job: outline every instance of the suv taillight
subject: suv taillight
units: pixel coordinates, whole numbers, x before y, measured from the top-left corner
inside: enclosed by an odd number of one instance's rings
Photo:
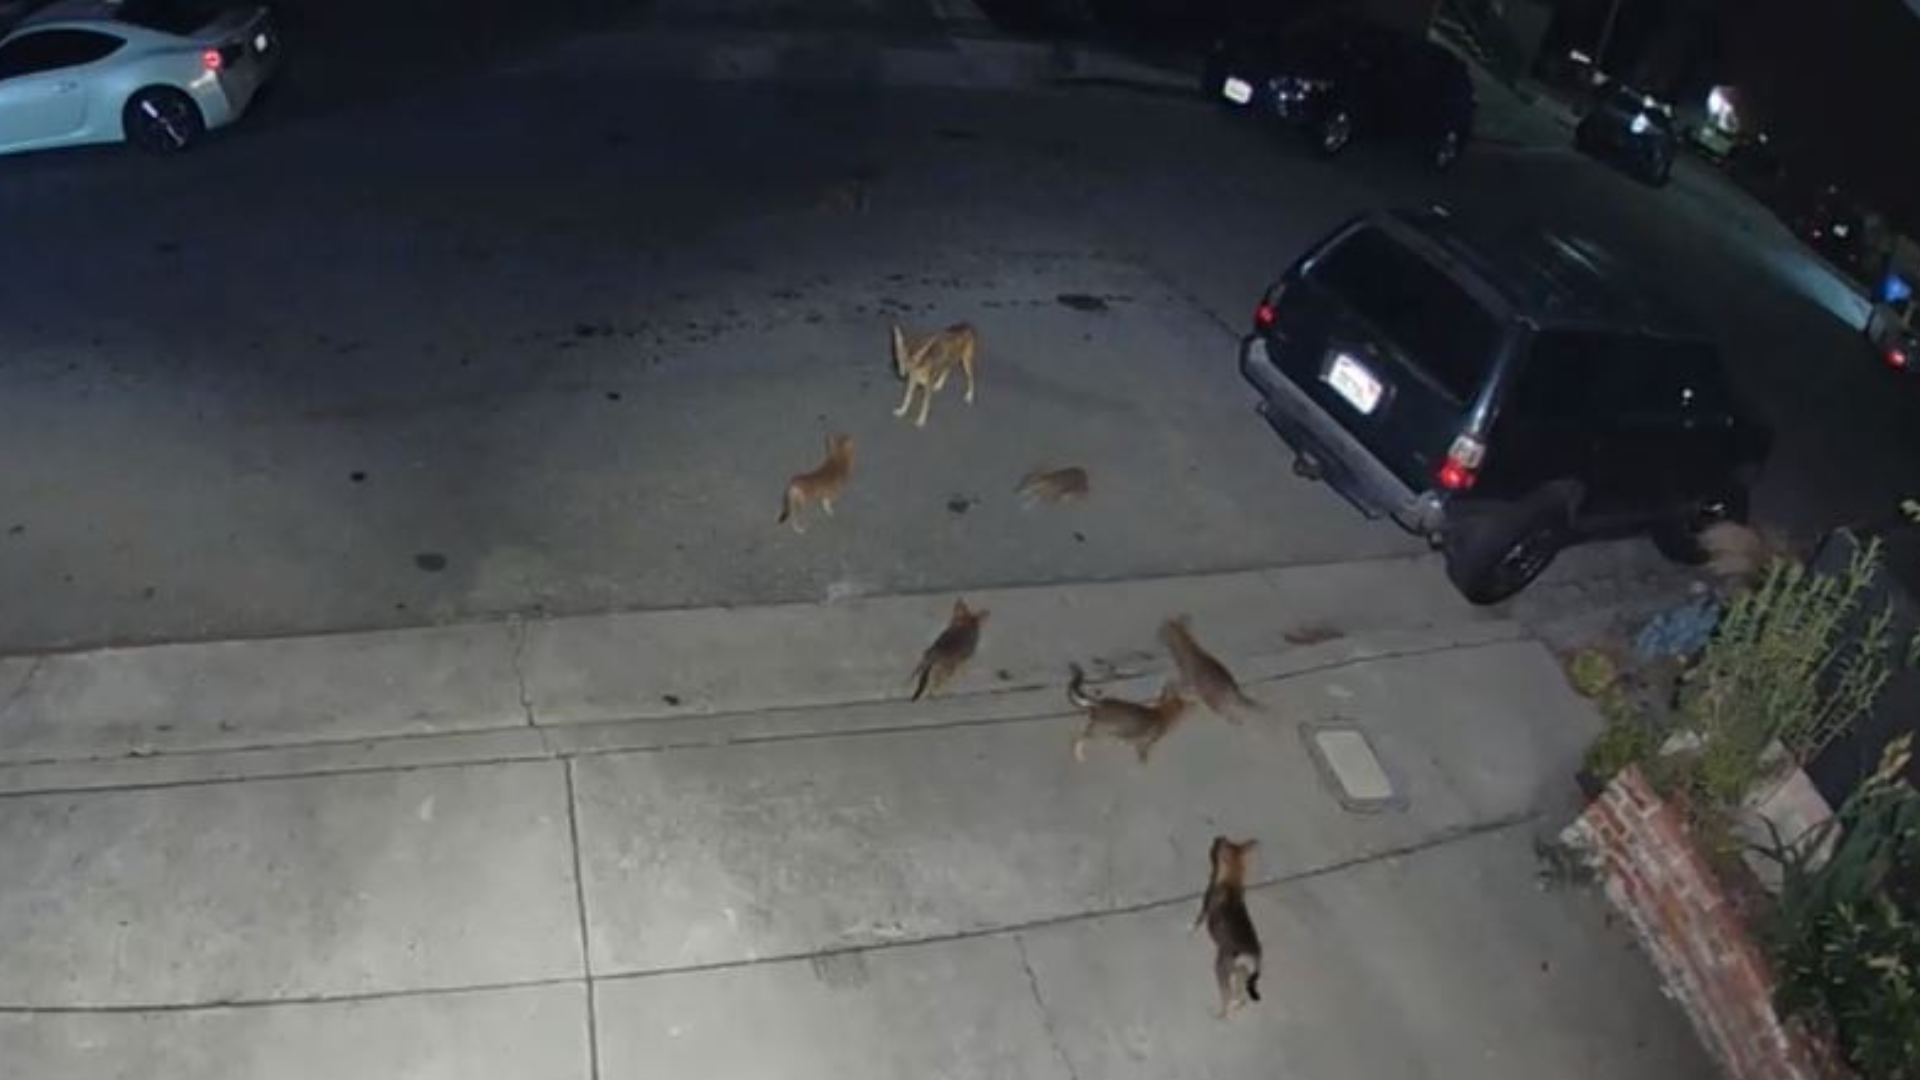
[[[1485,450],[1484,443],[1470,435],[1462,434],[1453,441],[1444,460],[1436,472],[1436,479],[1441,488],[1450,491],[1462,491],[1470,489],[1477,480],[1477,472],[1483,462]]]
[[[1272,331],[1277,327],[1279,318],[1279,304],[1287,286],[1282,280],[1270,286],[1256,305],[1252,314],[1252,320],[1255,331],[1261,333]]]

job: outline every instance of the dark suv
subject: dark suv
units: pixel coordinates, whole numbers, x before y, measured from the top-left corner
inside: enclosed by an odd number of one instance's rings
[[[1305,256],[1265,293],[1241,350],[1240,371],[1261,394],[1260,412],[1296,452],[1295,471],[1330,483],[1370,516],[1388,515],[1443,548],[1453,583],[1474,603],[1494,603],[1519,591],[1546,567],[1562,547],[1586,538],[1647,532],[1670,558],[1699,561],[1698,530],[1717,519],[1744,518],[1748,487],[1771,440],[1737,408],[1715,350],[1634,289],[1604,252],[1582,241],[1541,233],[1473,236],[1444,210],[1380,213],[1351,221]]]

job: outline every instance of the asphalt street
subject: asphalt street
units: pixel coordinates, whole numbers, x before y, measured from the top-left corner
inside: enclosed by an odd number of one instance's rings
[[[802,30],[765,30],[751,6],[701,15],[666,5],[581,43],[529,31],[510,46],[465,43],[407,79],[348,94],[337,38],[292,68],[279,100],[187,158],[155,162],[113,148],[11,159],[0,170],[0,336],[0,651],[409,625],[502,615],[777,601],[1391,557],[1418,544],[1291,475],[1284,450],[1254,415],[1233,366],[1235,337],[1263,283],[1326,229],[1363,208],[1441,199],[1467,211],[1582,226],[1619,242],[1721,338],[1762,411],[1782,429],[1759,512],[1804,533],[1883,512],[1914,480],[1917,394],[1876,368],[1852,333],[1757,268],[1750,243],[1707,202],[1654,191],[1558,150],[1478,145],[1455,173],[1436,179],[1396,148],[1365,148],[1331,164],[1233,122],[1182,94],[1107,86],[1021,86],[990,76],[993,43],[937,35],[913,5],[836,5]],[[979,402],[942,394],[924,431],[894,420],[887,326],[924,330],[966,319],[982,336]],[[815,463],[830,431],[855,435],[855,480],[834,518],[797,537],[773,524],[784,478]],[[1092,473],[1093,497],[1062,511],[1022,511],[1011,490],[1029,468],[1073,463]],[[1627,565],[1658,567],[1636,544]]]

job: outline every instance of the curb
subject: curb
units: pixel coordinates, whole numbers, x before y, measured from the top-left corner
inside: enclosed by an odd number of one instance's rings
[[[743,608],[687,609],[297,638],[157,646],[0,661],[0,763],[13,765],[489,732],[609,721],[658,720],[898,700],[921,651],[945,623],[952,593]],[[1265,655],[1286,651],[1289,629],[1329,627],[1341,636],[1501,622],[1457,597],[1431,556],[1168,578],[969,591],[969,601],[994,613],[978,654],[950,691],[968,695],[1055,684],[1069,660],[1110,675],[1160,663],[1154,628],[1170,614],[1189,613],[1207,645],[1222,655]]]

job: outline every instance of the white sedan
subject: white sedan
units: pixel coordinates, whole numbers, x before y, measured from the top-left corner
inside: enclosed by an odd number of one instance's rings
[[[263,7],[226,8],[187,0],[58,0],[31,13],[0,40],[0,154],[64,146],[125,141],[157,154],[185,150],[206,132],[237,121],[278,66],[281,47],[268,10]]]

